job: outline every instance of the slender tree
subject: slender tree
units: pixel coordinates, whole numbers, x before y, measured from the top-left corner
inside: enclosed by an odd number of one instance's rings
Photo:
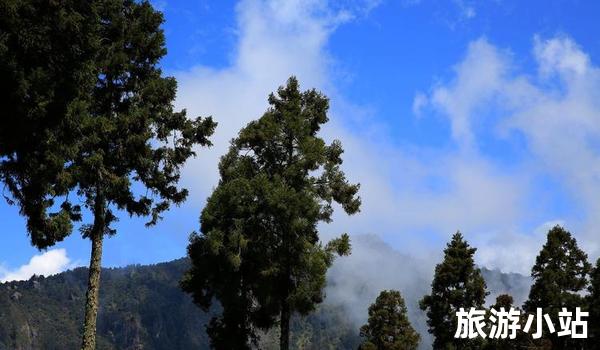
[[[293,313],[307,314],[322,300],[326,272],[336,254],[348,254],[350,249],[349,239],[345,234],[323,246],[316,226],[320,221],[330,222],[333,211],[332,202],[338,202],[349,215],[359,211],[358,185],[349,184],[340,168],[342,148],[338,140],[328,145],[317,135],[322,125],[327,122],[328,99],[316,90],[300,92],[297,78],[291,77],[287,84],[269,97],[270,107],[261,118],[248,124],[232,142],[229,152],[222,158],[219,166],[221,179],[201,215],[201,234],[193,234],[188,250],[193,266],[182,282],[183,289],[192,293],[196,302],[202,307],[207,308],[214,296],[224,308],[223,315],[213,324],[223,329],[230,327],[239,331],[240,339],[236,340],[239,349],[247,348],[255,334],[248,327],[269,328],[278,317],[280,326],[280,348],[289,349],[290,318]],[[214,328],[208,328],[213,340],[218,338]],[[227,347],[213,344],[217,349]]]
[[[364,350],[374,349],[375,350],[412,350],[417,349],[420,339],[419,335],[412,326],[407,316],[407,310],[404,300],[399,291],[391,290],[389,291],[385,290],[380,293],[375,302],[369,308],[368,313],[369,315],[367,323],[360,330],[361,337],[365,339],[359,349]]]
[[[436,266],[434,278],[430,295],[426,295],[420,302],[420,307],[427,313],[429,331],[435,338],[433,345],[433,349],[479,349],[482,345],[479,339],[455,339],[454,335],[457,328],[457,322],[456,313],[461,307],[467,310],[472,307],[479,309],[484,309],[483,305],[487,294],[486,285],[479,268],[474,265],[474,256],[476,249],[469,246],[460,232],[456,232],[444,251],[444,261]]]
[[[536,259],[531,275],[534,281],[530,291],[528,300],[524,304],[525,311],[535,313],[537,308],[541,308],[545,314],[549,314],[552,319],[557,320],[559,311],[564,307],[574,311],[576,307],[584,307],[584,300],[581,294],[587,287],[588,277],[591,267],[587,259],[587,254],[580,249],[569,231],[558,225],[549,230],[546,242]],[[546,335],[555,348],[578,348],[584,341],[567,337],[559,337],[555,333]]]
[[[210,145],[208,138],[216,125],[210,118],[189,120],[184,111],[174,112],[172,104],[176,91],[176,82],[173,78],[163,77],[157,63],[166,52],[163,32],[160,28],[164,18],[147,1],[115,0],[76,1],[62,0],[54,2],[27,0],[24,5],[9,1],[1,7],[13,16],[2,24],[9,28],[9,35],[1,35],[2,70],[11,73],[9,82],[16,92],[6,97],[12,108],[4,124],[15,127],[10,134],[0,133],[1,178],[10,190],[11,201],[18,203],[28,222],[28,230],[33,243],[40,248],[49,247],[72,232],[73,222],[81,219],[81,205],[92,213],[93,223],[80,226],[82,235],[91,240],[92,245],[83,332],[82,349],[94,349],[103,237],[117,233],[111,225],[116,221],[116,210],[124,210],[131,215],[151,217],[147,225],[155,224],[172,203],[178,204],[185,200],[188,191],[177,187],[181,166],[194,152],[193,145]],[[47,213],[57,207],[61,208],[55,213]],[[47,10],[49,18],[41,16]],[[75,70],[69,73],[71,63]],[[22,26],[26,33],[18,32]]]
[[[590,349],[600,349],[600,259],[598,259],[595,266],[592,271],[590,281],[588,300],[588,304],[589,318],[588,322],[589,328],[589,340],[588,344]]]

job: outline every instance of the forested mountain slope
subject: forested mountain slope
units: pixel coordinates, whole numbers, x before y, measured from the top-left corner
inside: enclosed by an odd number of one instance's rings
[[[211,317],[193,305],[189,296],[179,290],[178,281],[188,265],[187,258],[148,266],[133,266],[103,270],[101,301],[98,322],[98,349],[208,349],[208,339],[204,331],[204,325]],[[5,283],[0,285],[0,349],[20,350],[37,349],[79,349],[87,273],[87,268],[78,268],[48,278],[35,277],[27,281]],[[357,331],[344,314],[341,307],[324,306],[318,312],[302,321],[295,319],[293,323],[294,334],[293,342],[308,349],[353,348],[359,343]],[[273,340],[274,334],[270,334],[262,340],[265,347],[277,343]]]
[[[201,312],[179,288],[178,282],[188,265],[188,259],[179,259],[170,262],[144,266],[137,265],[103,270],[101,299],[98,323],[98,349],[166,349],[208,349],[208,339],[203,327],[212,315]],[[330,274],[326,301],[316,312],[303,319],[297,317],[292,320],[292,346],[297,349],[357,349],[360,339],[357,331],[366,318],[366,308],[374,299],[373,295],[383,288],[397,288],[405,295],[411,320],[424,339],[420,348],[429,348],[430,340],[424,327],[424,318],[416,308],[417,299],[430,287],[426,273],[419,278],[409,270],[418,268],[401,262],[411,260],[372,236],[357,236],[353,241],[353,255],[336,263]],[[35,277],[30,280],[0,284],[0,350],[59,349],[79,349],[87,276],[87,268],[77,268],[51,277]],[[519,300],[528,288],[529,278],[518,274],[508,274],[482,269],[491,293],[510,292]],[[262,337],[261,349],[277,349],[277,329]],[[374,263],[383,275],[393,270],[393,276],[387,276],[385,284],[373,278],[384,279],[384,276],[374,276],[370,262],[375,250],[377,254]]]

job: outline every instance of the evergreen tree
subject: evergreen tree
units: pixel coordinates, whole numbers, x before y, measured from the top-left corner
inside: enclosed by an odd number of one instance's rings
[[[166,52],[163,32],[160,28],[164,18],[147,1],[119,0],[61,0],[54,2],[27,0],[23,2],[4,0],[1,7],[8,17],[1,22],[8,35],[0,35],[0,67],[9,77],[2,89],[15,91],[2,97],[5,104],[11,106],[0,130],[10,131],[0,133],[0,173],[11,194],[10,201],[18,204],[28,223],[28,231],[33,244],[40,248],[51,246],[72,232],[73,222],[81,219],[81,206],[72,204],[81,202],[92,214],[93,223],[82,225],[81,232],[92,244],[83,333],[82,349],[95,349],[95,335],[103,236],[117,233],[111,225],[116,221],[115,211],[124,209],[129,215],[150,216],[149,225],[155,224],[172,203],[178,204],[185,200],[188,191],[177,188],[180,166],[193,154],[193,145],[209,145],[208,137],[216,126],[210,118],[189,120],[183,112],[174,112],[172,105],[176,91],[176,81],[172,78],[163,77],[157,63]],[[59,212],[47,213],[58,206]]]
[[[542,308],[543,312],[550,315],[551,319],[558,320],[558,313],[564,307],[574,312],[576,307],[584,307],[584,300],[581,294],[587,286],[589,274],[591,267],[587,260],[587,254],[578,248],[576,240],[572,237],[570,232],[558,225],[549,230],[546,242],[536,259],[531,275],[534,281],[529,293],[529,297],[524,306],[526,312],[535,313],[537,308]],[[578,347],[583,341],[567,337],[557,337],[556,333],[550,334],[545,334],[555,347],[561,349]]]
[[[3,191],[4,198],[11,204],[16,204],[27,221],[27,227],[32,245],[44,249],[63,239],[72,229],[71,219],[78,219],[78,207],[70,207],[68,202],[60,202],[61,196],[68,192],[72,182],[65,166],[77,151],[76,144],[77,139],[76,130],[89,104],[89,96],[83,87],[90,87],[94,79],[93,65],[98,42],[93,34],[97,29],[96,13],[92,3],[85,0],[36,1],[32,0],[1,0],[0,5],[0,103],[3,109],[0,121],[0,180],[8,191]]]
[[[588,309],[589,313],[588,326],[588,333],[590,348],[593,349],[600,349],[600,259],[598,259],[595,266],[592,271],[590,281],[588,300]]]
[[[491,328],[491,324],[488,324],[486,331],[489,337],[485,344],[485,350],[512,350],[521,348],[520,345],[525,344],[529,346],[529,336],[525,335],[521,332],[517,332],[516,339],[502,338],[493,339],[490,334]],[[496,301],[490,308],[490,312],[485,319],[489,319],[491,315],[491,308],[499,312],[503,308],[507,312],[513,309],[518,310],[514,305],[514,300],[512,296],[508,294],[501,294],[496,297]],[[520,319],[520,324],[525,324],[526,319]]]
[[[427,313],[429,331],[435,338],[433,345],[433,349],[479,349],[482,345],[480,339],[459,339],[453,338],[457,328],[456,312],[462,307],[466,310],[471,308],[482,309],[487,294],[485,282],[479,269],[475,267],[473,255],[477,250],[468,245],[461,233],[457,232],[444,250],[444,261],[436,266],[434,278],[430,295],[426,295],[420,302],[420,307]]]
[[[249,350],[257,343],[258,337],[256,331],[256,327],[268,328],[274,320],[269,317],[265,320],[266,324],[260,323],[259,312],[256,303],[253,303],[251,283],[260,278],[257,268],[261,262],[261,255],[251,255],[250,249],[254,247],[250,243],[251,235],[263,229],[261,218],[252,216],[252,211],[258,208],[261,203],[254,203],[259,194],[252,192],[251,183],[243,179],[236,179],[226,182],[222,180],[209,198],[201,216],[201,234],[192,233],[187,251],[193,266],[181,282],[183,289],[192,294],[194,302],[206,312],[208,312],[216,297],[223,308],[222,315],[213,318],[207,328],[212,348],[222,350],[232,349]],[[224,172],[222,159],[220,169]]]
[[[335,254],[348,254],[350,249],[349,238],[345,234],[325,245],[321,243],[317,227],[318,223],[331,221],[333,201],[339,203],[349,215],[359,211],[358,185],[349,184],[340,168],[343,150],[338,140],[328,145],[317,135],[322,125],[327,122],[328,99],[316,90],[300,92],[297,79],[293,77],[277,93],[269,96],[270,107],[261,118],[248,124],[232,142],[229,152],[222,158],[219,167],[221,179],[201,215],[201,234],[193,234],[188,249],[193,266],[182,282],[182,287],[193,295],[198,305],[207,309],[214,296],[224,308],[223,314],[210,330],[213,341],[220,339],[218,329],[234,329],[238,331],[222,333],[240,335],[235,341],[237,349],[246,349],[255,337],[254,328],[269,328],[279,319],[281,349],[289,349],[290,318],[293,313],[308,314],[322,301],[326,274]],[[225,345],[214,343],[215,348],[226,349]]]
[[[495,303],[490,307],[496,310],[501,310],[499,309],[503,308],[507,311],[514,307],[514,300],[512,296],[508,294],[501,294],[496,297],[496,299]]]
[[[419,343],[420,337],[411,325],[407,315],[407,310],[404,300],[399,291],[391,290],[383,290],[377,298],[374,304],[369,307],[369,315],[367,324],[361,327],[360,331],[361,337],[365,338],[364,342],[360,345],[360,350],[366,350],[370,349],[379,350],[412,350],[417,349]]]

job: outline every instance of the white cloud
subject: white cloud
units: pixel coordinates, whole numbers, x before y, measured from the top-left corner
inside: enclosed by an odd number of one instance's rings
[[[476,12],[474,8],[469,6],[463,9],[463,15],[468,19],[474,18],[476,16]]]
[[[533,39],[535,40],[534,50],[535,56],[539,64],[540,70],[543,74],[549,74],[553,73],[564,74],[575,74],[580,75],[586,72],[590,65],[590,61],[588,55],[583,52],[572,40],[567,37],[558,37],[544,40],[537,36]]]
[[[430,97],[431,104],[434,108],[448,116],[451,122],[452,135],[459,144],[469,147],[473,147],[474,137],[473,123],[477,122],[477,110],[494,98],[499,90],[504,87],[504,78],[508,70],[506,55],[502,53],[485,39],[480,39],[469,43],[466,55],[463,60],[454,67],[455,78],[447,84],[436,87]],[[421,95],[417,94],[414,101],[423,100]]]
[[[454,1],[459,9],[462,19],[467,20],[474,18],[476,15],[476,11],[473,5],[464,0],[456,0]]]
[[[73,265],[67,254],[66,249],[52,249],[38,255],[33,256],[28,263],[13,270],[2,269],[0,272],[0,281],[3,282],[11,281],[26,280],[35,275],[40,275],[47,276],[59,273],[73,267]]]
[[[543,208],[532,207],[532,184],[541,176],[550,176],[569,189],[576,200],[584,202],[587,216],[600,210],[599,145],[592,142],[600,137],[600,81],[598,71],[584,52],[568,38],[535,39],[533,53],[540,75],[517,74],[510,51],[497,48],[485,39],[476,40],[469,44],[465,57],[454,67],[454,77],[446,83],[436,84],[429,94],[416,94],[412,111],[422,116],[431,111],[447,116],[451,125],[451,136],[458,148],[438,149],[396,143],[387,136],[386,125],[378,125],[372,109],[355,105],[338,92],[335,85],[336,60],[327,51],[328,38],[338,26],[368,12],[376,2],[365,1],[338,3],[314,1],[277,1],[245,0],[236,6],[238,43],[228,67],[218,69],[202,66],[176,73],[179,84],[178,105],[187,108],[190,115],[213,115],[219,123],[211,150],[200,150],[198,158],[187,165],[182,182],[191,189],[191,202],[204,201],[218,180],[217,165],[229,142],[246,123],[261,116],[267,106],[267,96],[291,75],[298,76],[303,88],[317,87],[332,98],[331,122],[324,130],[328,139],[339,138],[346,149],[344,168],[352,181],[361,182],[362,212],[352,218],[337,213],[333,224],[322,226],[326,236],[341,232],[378,234],[393,242],[402,242],[401,250],[427,245],[420,234],[427,231],[430,245],[432,232],[439,236],[433,245],[440,249],[443,245],[442,238],[460,229],[479,246],[484,264],[508,271],[525,272],[539,249],[538,237],[528,233],[526,222],[538,217],[541,223],[553,218],[544,216]],[[483,123],[498,138],[509,138],[516,131],[528,141],[522,157],[529,162],[508,167],[480,151],[481,131]],[[587,220],[587,230],[574,218],[567,217],[577,231],[591,232],[593,220]],[[585,247],[593,252],[596,242],[588,233]],[[497,248],[507,239],[506,249]]]
[[[332,225],[323,225],[324,234],[355,233],[375,233],[403,243],[403,249],[411,249],[412,244],[423,245],[419,232],[432,231],[443,237],[458,230],[480,230],[516,221],[524,211],[521,194],[527,192],[525,178],[511,174],[466,147],[457,151],[440,150],[407,146],[399,147],[387,137],[387,125],[378,125],[372,111],[347,100],[336,90],[334,72],[336,63],[327,50],[328,39],[337,26],[365,12],[373,2],[357,2],[345,7],[333,2],[268,1],[246,0],[237,6],[238,28],[238,45],[229,67],[218,69],[200,66],[190,70],[176,73],[179,84],[178,105],[187,108],[190,115],[213,115],[220,124],[212,140],[216,146],[209,150],[200,150],[198,158],[187,165],[182,181],[191,189],[191,201],[204,200],[218,180],[217,165],[219,158],[227,149],[229,140],[250,120],[260,117],[266,108],[268,94],[293,74],[298,76],[303,88],[317,87],[332,98],[331,123],[323,130],[328,139],[339,138],[345,147],[344,167],[351,181],[361,183],[362,209],[360,214],[348,217],[338,212]],[[458,138],[472,138],[467,117],[474,109],[469,104],[477,102],[477,95],[468,101],[457,102],[468,95],[461,90],[467,89],[473,93],[487,90],[486,75],[503,75],[500,65],[479,65],[474,56],[469,62],[457,66],[457,73],[468,76],[457,79],[453,87],[441,89],[430,98],[424,97],[416,103],[416,111],[430,100],[439,109],[445,108],[457,115],[453,133]],[[493,57],[493,47],[482,41],[471,46]],[[477,74],[468,75],[470,65],[478,69]],[[362,11],[357,9],[356,3],[362,4]],[[445,242],[437,242],[438,248]]]
[[[443,261],[443,254],[442,250],[430,251],[421,251],[417,254],[403,254],[394,249],[374,235],[358,235],[353,237],[352,252],[351,256],[338,258],[328,272],[328,285],[326,289],[326,303],[339,304],[344,306],[350,321],[355,323],[357,329],[366,322],[369,306],[381,291],[392,289],[400,291],[405,301],[408,311],[408,316],[413,326],[422,336],[420,349],[431,349],[432,336],[427,332],[426,315],[419,309],[419,300],[431,291],[431,283],[435,269],[435,265]],[[493,274],[485,274],[489,294],[486,304],[492,304],[498,294],[508,293],[514,297],[518,306],[527,298],[530,286],[529,279],[516,276]],[[481,252],[477,251],[475,257],[479,256]]]
[[[398,149],[375,143],[367,143],[345,134],[342,138],[345,149],[345,168],[350,176],[360,181],[363,204],[360,214],[352,217],[336,215],[333,226],[340,230],[351,226],[353,232],[389,235],[410,239],[417,232],[432,231],[443,237],[458,230],[467,232],[484,230],[490,227],[503,227],[508,222],[513,222],[519,219],[524,211],[521,194],[527,192],[527,180],[518,176],[507,174],[487,160],[472,154],[433,151],[415,148],[409,149]]]
[[[422,109],[428,104],[428,100],[427,96],[423,93],[419,92],[415,94],[415,95],[412,106],[412,111],[415,116],[420,116],[421,114]]]
[[[402,254],[392,248],[375,235],[356,235],[353,241],[351,256],[338,258],[328,273],[328,285],[326,289],[326,302],[344,305],[350,321],[356,324],[357,329],[366,322],[369,306],[382,290],[397,290],[401,292],[406,304],[410,321],[422,337],[423,348],[430,346],[432,338],[427,331],[426,319],[419,308],[419,300],[430,291],[430,286],[435,264],[441,261],[442,256],[441,251],[428,256],[428,260],[421,256]]]
[[[568,200],[567,207],[582,209],[567,219],[574,226],[574,233],[592,256],[598,254],[599,241],[594,229],[600,223],[597,214],[600,210],[600,145],[598,141],[600,137],[600,69],[592,63],[588,55],[570,38],[562,36],[548,39],[534,38],[533,53],[539,74],[531,76],[514,71],[510,54],[495,47],[482,38],[470,44],[465,58],[456,67],[456,75],[449,83],[436,86],[428,98],[429,106],[447,116],[451,123],[453,135],[457,141],[480,153],[476,143],[480,134],[479,123],[485,119],[498,133],[509,140],[512,135],[525,138],[526,146],[520,153],[527,162],[518,171],[528,174],[533,180],[545,177],[552,179],[553,187],[541,188],[542,194],[556,201]],[[552,192],[566,191],[568,199],[552,197]],[[496,254],[496,259],[504,260],[508,267],[511,263],[509,254],[502,258]],[[547,205],[562,205],[558,202]],[[423,99],[418,94],[416,99]]]
[[[219,157],[226,151],[229,142],[246,123],[261,116],[267,106],[267,96],[292,75],[296,75],[304,88],[314,87],[327,90],[331,60],[325,48],[330,33],[337,26],[359,13],[348,12],[352,9],[366,11],[377,3],[373,1],[358,1],[351,8],[339,7],[335,9],[326,1],[277,1],[243,0],[236,6],[238,42],[231,66],[221,69],[199,66],[190,70],[175,73],[179,84],[177,105],[186,108],[190,116],[201,115],[212,115],[220,123],[212,139],[215,146],[210,150],[199,150],[199,157],[188,165],[184,179],[205,197],[217,180],[217,165]]]
[[[481,234],[474,238],[473,245],[478,248],[476,256],[476,261],[478,265],[490,268],[495,268],[505,273],[512,272],[516,272],[525,275],[530,275],[532,266],[535,264],[535,260],[546,240],[548,231],[556,225],[565,226],[564,220],[552,220],[542,224],[529,233],[522,233],[514,230],[510,230],[491,232],[487,234]]]

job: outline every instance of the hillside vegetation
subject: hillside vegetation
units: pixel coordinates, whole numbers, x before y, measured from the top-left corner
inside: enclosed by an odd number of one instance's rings
[[[130,266],[123,268],[103,269],[102,274],[102,289],[98,323],[98,349],[157,349],[208,349],[208,339],[204,328],[211,315],[203,312],[191,303],[191,298],[179,289],[178,282],[188,265],[188,259],[180,259],[170,262],[147,266]],[[77,349],[80,345],[81,329],[87,272],[86,267],[76,269],[46,278],[34,277],[27,281],[5,283],[0,285],[0,350],[59,349]],[[355,349],[359,344],[358,332],[344,314],[342,307],[325,306],[303,320],[295,318],[292,323],[292,344],[295,348],[316,349]],[[263,336],[262,345],[266,348],[277,347],[276,333]]]

